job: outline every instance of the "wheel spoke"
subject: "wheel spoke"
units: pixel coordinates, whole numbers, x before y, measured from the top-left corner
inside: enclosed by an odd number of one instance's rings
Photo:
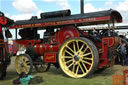
[[[88,45],[83,52],[84,54],[88,48]]]
[[[26,56],[25,58],[24,56],[23,61],[27,61]]]
[[[76,52],[76,48],[75,43],[74,41],[73,44],[74,52]]]
[[[72,63],[67,67],[69,68],[74,64]]]
[[[25,62],[27,63],[25,64],[30,65],[30,62],[28,61]]]
[[[29,66],[24,62],[24,66],[27,67]]]
[[[64,58],[72,58],[74,57],[68,56],[64,56]]]
[[[71,51],[72,51],[73,54],[75,52],[67,45],[66,47]]]
[[[80,63],[79,64],[79,65],[83,73],[85,73]]]
[[[72,59],[67,61],[66,60],[66,64],[72,62],[73,60]]]
[[[87,72],[88,70],[84,63],[82,62],[81,62],[84,67]]]
[[[73,54],[72,54],[66,50],[65,52],[66,52],[73,57]]]
[[[73,64],[73,66],[72,71],[75,72],[75,65],[77,64]]]
[[[90,58],[84,57],[84,59],[88,60],[92,60],[92,58]]]
[[[90,52],[85,54],[82,56],[87,56],[93,53]]]
[[[76,74],[78,74],[79,67],[79,63],[76,70]]]
[[[83,44],[80,49],[79,51],[81,51],[83,48],[85,44]]]
[[[79,45],[78,41],[76,41],[77,43],[77,48],[79,52]]]
[[[92,65],[92,64],[86,61],[82,60],[82,62],[87,64]]]

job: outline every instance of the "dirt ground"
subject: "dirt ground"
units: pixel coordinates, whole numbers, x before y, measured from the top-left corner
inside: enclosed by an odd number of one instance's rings
[[[121,72],[125,69],[128,69],[128,66],[114,65],[116,66],[114,66],[111,68],[107,68],[104,72],[100,73],[94,73],[91,77],[87,78],[76,79],[65,76],[65,75],[60,69],[56,69],[53,65],[48,72],[42,73],[38,73],[34,70],[31,75],[38,76],[42,76],[44,80],[45,81],[37,85],[113,85],[112,76],[115,75],[123,75],[123,72]],[[13,57],[11,61],[12,61],[11,65],[8,67],[7,71],[7,75],[5,79],[6,80],[1,80],[0,83],[0,85],[13,85],[12,82],[12,81],[18,77],[18,76],[15,70],[15,57]]]

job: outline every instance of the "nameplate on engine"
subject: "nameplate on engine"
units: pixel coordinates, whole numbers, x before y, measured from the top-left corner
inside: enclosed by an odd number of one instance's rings
[[[56,63],[56,53],[45,53],[44,56],[44,61],[50,63]]]

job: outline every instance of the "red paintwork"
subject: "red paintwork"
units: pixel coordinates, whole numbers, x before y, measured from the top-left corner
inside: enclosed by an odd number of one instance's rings
[[[39,54],[40,54],[40,44],[36,44],[36,46],[34,46],[35,48],[36,53]]]
[[[42,44],[44,43],[37,44],[34,46],[36,50],[36,53],[42,55],[44,55],[44,53],[49,52],[56,52],[56,54],[59,50],[59,48],[65,40],[66,40],[73,37],[79,37],[79,33],[75,27],[73,26],[65,26],[61,28],[59,32],[56,32],[54,36],[50,36],[50,42],[47,44]],[[45,62],[48,62],[46,59]],[[53,43],[55,44],[57,45],[53,45]],[[53,62],[55,62],[54,60]]]
[[[36,43],[42,42],[39,40],[16,40],[16,43],[19,44],[26,46],[28,46],[31,42],[31,46],[32,46]]]
[[[58,44],[58,32],[56,32],[54,36],[52,35],[50,35],[50,43],[48,44]]]
[[[12,44],[8,44],[7,42],[8,48],[8,52],[11,53],[16,54],[18,49],[17,46],[17,44],[15,40],[11,41],[14,43]]]
[[[0,17],[0,24],[4,25],[7,24],[7,18],[5,16],[3,21],[3,17]]]
[[[97,48],[100,54],[101,52],[102,54],[102,50],[100,50],[102,47],[102,43],[97,42],[95,43]]]
[[[6,61],[7,64],[7,62],[5,56],[6,54],[7,56],[9,52],[8,49],[8,43],[6,42],[4,42],[4,38],[2,37],[0,39],[0,62],[1,60],[0,66],[0,70],[3,66],[2,67],[2,62]],[[2,26],[3,27],[4,26],[5,28],[7,24],[10,25],[14,22],[8,18],[4,16],[4,13],[3,16],[0,16],[0,36],[3,36]],[[2,68],[4,69],[8,68],[6,67]],[[8,63],[10,63],[9,60]],[[6,65],[5,64],[5,66],[6,66]]]
[[[56,59],[56,53],[44,53],[44,61],[48,63],[56,63],[57,62]]]
[[[0,60],[3,60],[5,56],[5,49],[8,53],[7,49],[8,47],[8,45],[5,41],[4,43],[4,38],[0,38]],[[7,18],[5,16],[3,20],[3,17],[0,17],[0,36],[3,36],[2,30],[2,26],[7,24]],[[0,68],[1,68],[1,67],[0,66]]]
[[[79,31],[86,37],[90,37],[87,35],[89,34],[81,30]]]
[[[2,16],[1,18],[0,16],[0,32],[2,32],[2,25],[6,25],[7,23],[7,18],[4,17],[4,21]]]
[[[98,68],[102,68],[104,66],[108,66],[109,65],[108,58],[107,53],[108,55],[108,48],[114,45],[114,37],[104,37],[106,38],[102,38],[102,54],[100,56],[100,61],[98,67]],[[110,55],[109,57],[111,57]],[[109,43],[108,44],[108,42],[109,42]]]
[[[58,52],[58,46],[56,45],[43,44],[36,44],[34,47],[37,54],[43,55],[44,53],[49,52]]]
[[[70,38],[77,37],[79,37],[79,33],[77,29],[73,26],[65,26],[63,27],[62,27],[58,34],[58,41],[60,46],[65,40],[66,40]]]
[[[90,22],[94,22],[101,21],[110,20],[110,16],[104,16],[102,17],[87,18],[82,19],[70,20],[62,21],[48,22],[40,23],[36,24],[32,24],[20,25],[13,26],[9,29],[22,28],[27,28],[31,27],[29,28],[34,27],[40,27],[53,26],[65,25],[72,24],[83,23]]]
[[[56,52],[57,53],[59,48],[58,47],[57,45],[41,44],[37,44],[34,46],[36,53],[36,54],[43,55],[44,55],[44,61],[47,62],[52,63],[56,63],[57,62],[56,59]],[[51,52],[55,52],[55,53],[51,53]]]

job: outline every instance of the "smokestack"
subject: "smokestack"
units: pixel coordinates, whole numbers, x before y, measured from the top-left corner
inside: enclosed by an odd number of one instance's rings
[[[80,6],[81,14],[85,13],[84,12],[84,0],[80,0],[80,4],[81,8]]]

